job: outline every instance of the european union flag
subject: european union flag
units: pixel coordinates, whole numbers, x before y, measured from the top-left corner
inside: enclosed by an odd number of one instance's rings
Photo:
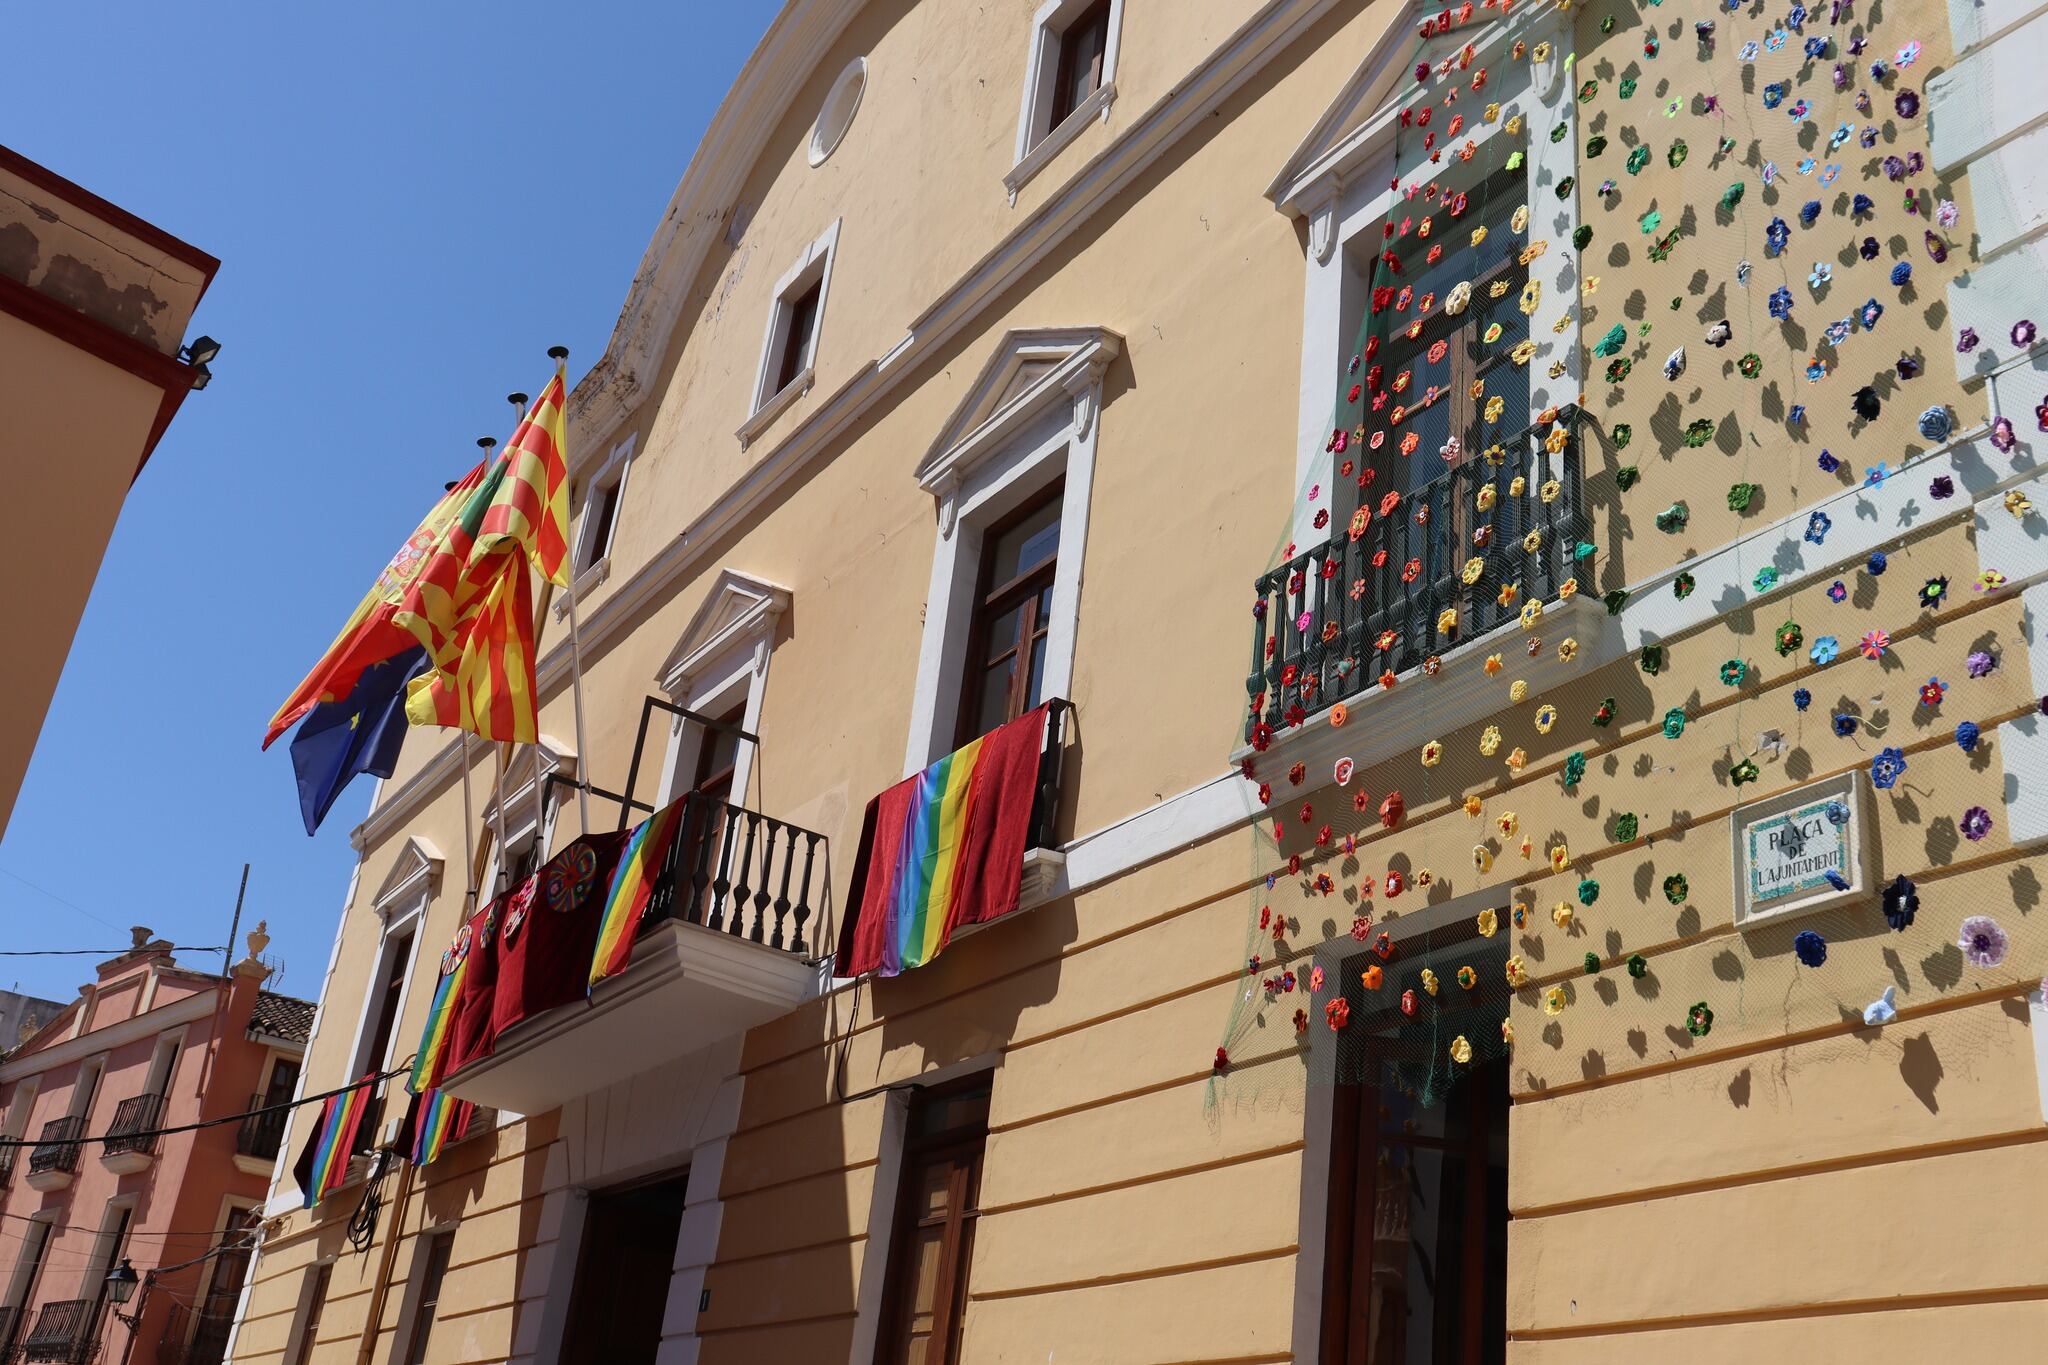
[[[348,697],[317,705],[304,719],[290,745],[305,826],[310,837],[316,830],[349,781],[360,772],[390,778],[408,725],[404,713],[406,682],[426,668],[425,650],[418,646],[365,669]]]

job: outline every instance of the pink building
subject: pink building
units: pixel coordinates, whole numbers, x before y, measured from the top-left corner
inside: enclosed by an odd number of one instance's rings
[[[315,1005],[261,989],[269,970],[256,957],[266,939],[261,928],[249,936],[250,955],[223,975],[177,964],[170,944],[137,927],[131,950],[104,962],[72,1003],[21,1040],[0,1065],[0,1135],[23,1145],[0,1145],[0,1361],[124,1362],[130,1365],[219,1365],[251,1255],[239,1246],[252,1240],[284,1127],[281,1113],[180,1132],[162,1132],[291,1099]],[[126,1259],[146,1285],[118,1312],[105,1290],[107,1274]]]

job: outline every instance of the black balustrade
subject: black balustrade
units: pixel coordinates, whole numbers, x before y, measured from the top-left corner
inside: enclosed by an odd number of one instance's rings
[[[237,1138],[237,1150],[239,1154],[273,1161],[280,1150],[291,1111],[287,1108],[278,1108],[265,1112],[255,1112],[276,1101],[271,1096],[259,1094],[251,1096],[245,1108],[248,1114],[239,1127]]]
[[[805,932],[824,894],[826,841],[825,836],[703,793],[685,796],[681,827],[671,843],[642,922],[644,928],[669,919],[682,920],[800,956],[811,955]]]
[[[1536,424],[1488,454],[1475,451],[1434,480],[1412,490],[1362,489],[1363,526],[1339,525],[1328,542],[1311,547],[1257,579],[1245,739],[1252,742],[1260,725],[1276,730],[1419,668],[1428,659],[1517,621],[1528,602],[1554,602],[1578,570],[1573,553],[1585,530],[1578,407],[1562,408],[1555,422]],[[1464,581],[1468,563],[1484,560],[1472,582]]]
[[[106,1155],[125,1152],[153,1154],[158,1146],[157,1129],[161,1127],[165,1104],[165,1096],[146,1093],[123,1101],[118,1105],[102,1149]]]
[[[0,1149],[0,1192],[11,1187],[13,1176],[21,1148],[11,1145]],[[0,1360],[4,1360],[4,1354],[0,1354]]]
[[[73,1174],[77,1170],[85,1121],[82,1116],[69,1116],[47,1122],[30,1154],[29,1169],[31,1175],[55,1171]]]
[[[28,1362],[64,1362],[68,1365],[80,1365],[93,1359],[98,1351],[97,1335],[93,1330],[98,1317],[98,1301],[89,1299],[43,1303],[32,1325],[22,1338],[19,1350],[21,1360]]]

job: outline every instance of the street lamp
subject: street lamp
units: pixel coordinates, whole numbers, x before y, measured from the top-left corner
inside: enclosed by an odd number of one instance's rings
[[[139,1275],[133,1268],[128,1258],[124,1257],[115,1268],[108,1273],[105,1280],[106,1293],[113,1306],[113,1316],[129,1328],[132,1334],[137,1328],[149,1287],[154,1278],[153,1270],[147,1277]],[[136,1312],[131,1315],[118,1310],[135,1296],[138,1287],[142,1288],[142,1300],[137,1302]]]

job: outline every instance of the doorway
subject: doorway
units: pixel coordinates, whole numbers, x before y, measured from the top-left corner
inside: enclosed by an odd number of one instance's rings
[[[561,1355],[562,1365],[651,1365],[657,1358],[689,1180],[684,1174],[589,1196],[576,1278]]]

